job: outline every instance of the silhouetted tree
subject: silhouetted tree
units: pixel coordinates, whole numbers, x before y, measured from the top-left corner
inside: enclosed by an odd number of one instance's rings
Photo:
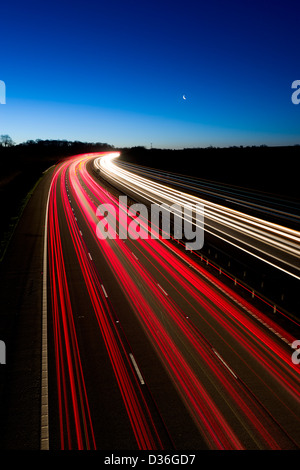
[[[9,135],[2,135],[1,134],[0,139],[1,146],[8,147],[10,147],[14,145],[14,143],[12,139]]]

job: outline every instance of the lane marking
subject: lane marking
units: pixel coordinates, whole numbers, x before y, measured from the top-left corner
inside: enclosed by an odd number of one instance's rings
[[[229,371],[234,377],[236,379],[238,378],[232,370],[219,354],[213,347],[212,350],[214,353],[223,364]]]
[[[90,253],[88,253],[90,259],[92,260],[92,257]]]
[[[108,295],[103,284],[101,284],[102,289],[104,294],[107,299],[108,297]]]
[[[49,425],[48,402],[48,354],[47,331],[47,240],[48,220],[48,216],[50,195],[53,183],[53,179],[52,179],[48,193],[45,218],[44,240],[43,261],[43,281],[42,304],[42,359],[41,382],[41,429],[40,446],[41,450],[49,450]]]
[[[141,373],[138,367],[134,357],[132,353],[129,353],[129,355],[135,370],[138,376],[139,380],[142,385],[145,383]]]
[[[158,286],[167,297],[168,295],[168,294],[162,287],[158,282],[157,284]]]

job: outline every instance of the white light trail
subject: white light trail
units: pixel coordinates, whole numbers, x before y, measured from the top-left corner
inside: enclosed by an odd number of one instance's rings
[[[189,204],[202,204],[205,208],[205,230],[215,236],[281,270],[300,280],[300,232],[244,213],[180,191],[168,186],[156,182],[119,167],[114,161],[120,154],[115,152],[95,159],[94,164],[95,168],[101,171],[102,175],[129,194],[135,194],[149,203],[162,205],[162,203],[173,204],[177,203],[182,206]]]

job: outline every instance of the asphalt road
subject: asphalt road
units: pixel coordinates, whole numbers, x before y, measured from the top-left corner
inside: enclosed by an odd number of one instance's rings
[[[299,218],[295,203],[293,216],[288,212],[270,206],[269,212],[265,207],[259,212],[257,207],[262,208],[266,203],[249,194],[247,199],[241,191],[237,195],[231,196],[220,186],[220,201],[216,202],[216,189],[208,191],[206,187],[200,189],[200,195],[195,196],[195,186],[191,186],[186,183],[178,190],[178,180],[174,178],[165,182],[165,171],[159,177],[156,172],[145,169],[137,165],[137,172],[127,170],[120,166],[113,153],[112,158],[108,158],[96,160],[95,165],[103,177],[127,193],[138,196],[144,203],[166,204],[170,206],[177,203],[182,209],[189,204],[194,208],[195,214],[203,212],[205,216],[203,221],[198,221],[194,215],[195,227],[203,225],[205,232],[220,240],[223,245],[236,247],[242,253],[250,254],[254,259],[258,259],[300,281],[300,265],[299,261],[300,253],[299,247],[300,243],[299,231],[285,226],[286,219],[291,215],[291,221],[299,226]],[[274,218],[274,213],[281,217],[279,223],[270,222],[269,217]],[[253,210],[257,211],[259,215],[253,216]],[[180,189],[184,189],[183,193]]]
[[[204,197],[213,202],[228,206],[233,209],[246,211],[249,215],[259,216],[264,219],[272,221],[288,227],[298,229],[300,220],[299,211],[299,202],[291,197],[280,198],[278,195],[271,194],[261,191],[246,189],[240,186],[205,180],[195,177],[183,174],[173,173],[169,171],[162,171],[157,169],[129,163],[118,159],[117,163],[119,167],[133,172],[137,174],[184,191],[195,196]]]
[[[110,204],[119,216],[115,227],[120,234],[133,219],[126,219],[124,211],[118,212],[118,191],[93,175],[90,156],[70,160],[56,168],[49,195],[47,268],[48,374],[48,390],[49,446],[50,450],[67,449],[137,450],[142,449],[192,450],[211,449],[298,449],[300,444],[300,385],[299,365],[293,364],[291,343],[296,337],[285,331],[196,263],[181,246],[168,240],[99,238],[97,208],[101,204]],[[10,316],[1,314],[1,322],[14,338],[13,344],[6,337],[8,351],[13,350],[14,360],[5,365],[9,378],[9,388],[4,389],[7,406],[1,408],[6,424],[6,447],[40,448],[40,421],[42,276],[36,284],[32,283],[43,264],[43,230],[50,175],[46,175],[31,201],[23,218],[24,230],[30,226],[33,251],[22,252],[22,229],[11,245],[15,255],[10,255],[4,273],[21,263],[23,269],[15,271],[12,278],[3,274],[1,288],[6,294],[7,313],[17,285],[22,297],[14,309],[16,321]],[[15,366],[22,363],[24,368],[21,375]],[[26,308],[25,292],[30,300]]]

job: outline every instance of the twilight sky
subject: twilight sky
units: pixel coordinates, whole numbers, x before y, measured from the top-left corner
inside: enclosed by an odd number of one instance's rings
[[[300,106],[292,103],[292,81],[300,80],[299,41],[300,1],[237,0],[205,2],[201,0],[169,1],[114,0],[106,1],[54,0],[50,1],[13,1],[1,4],[1,56],[0,79],[6,83],[6,104],[0,104],[0,134],[9,134],[16,143],[32,139],[59,139],[106,142],[117,147],[141,145],[165,148],[241,145],[265,145],[300,144]]]

